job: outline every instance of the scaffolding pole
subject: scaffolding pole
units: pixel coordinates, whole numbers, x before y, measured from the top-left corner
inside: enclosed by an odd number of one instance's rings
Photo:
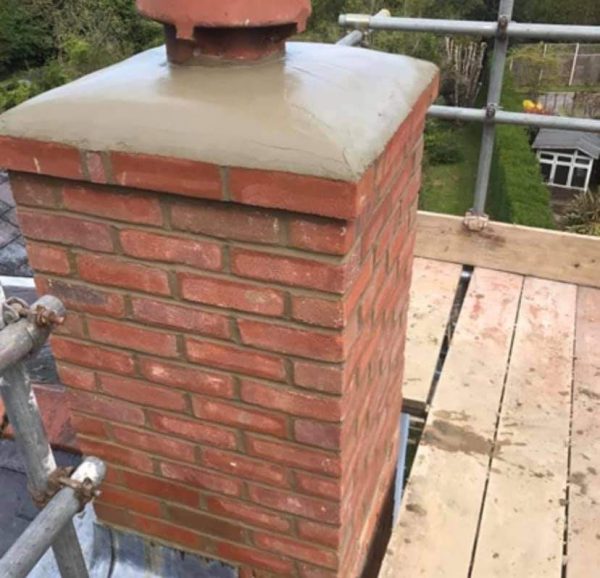
[[[25,357],[38,350],[46,341],[54,327],[64,319],[65,311],[63,304],[53,296],[44,296],[30,307],[18,300],[10,300],[2,304],[0,340],[0,391],[18,448],[24,459],[31,495],[36,505],[43,506],[60,488],[66,474],[59,470],[49,444],[36,399],[22,362]],[[71,518],[56,526],[51,543],[62,578],[87,578],[88,574],[81,548]],[[56,510],[54,505],[50,514],[40,515],[43,522]],[[59,502],[64,513],[64,504],[70,500],[64,497]],[[37,544],[29,544],[29,548],[37,550]],[[10,575],[0,571],[2,577]],[[51,518],[52,522],[57,523],[57,518]],[[1,568],[6,563],[3,557]],[[22,548],[21,555],[27,557]],[[36,521],[32,530],[36,530]]]
[[[432,106],[427,113],[432,117],[449,120],[477,121],[483,123],[481,148],[475,187],[473,208],[466,214],[465,225],[471,230],[482,230],[488,221],[485,211],[495,144],[496,125],[500,123],[526,126],[595,132],[600,132],[600,121],[596,120],[506,112],[499,109],[510,38],[553,40],[573,40],[579,42],[589,42],[600,41],[600,26],[584,26],[516,23],[512,19],[515,0],[501,0],[497,22],[392,17],[380,12],[374,16],[361,14],[348,14],[339,16],[339,25],[346,27],[355,27],[354,31],[343,38],[340,44],[351,45],[362,42],[364,33],[371,30],[385,30],[452,35],[469,35],[495,39],[494,51],[490,68],[490,76],[486,108],[481,110],[461,107]]]
[[[472,122],[492,122],[498,124],[503,124],[525,126],[533,126],[542,128],[600,133],[600,120],[581,118],[554,116],[537,114],[521,113],[497,110],[492,120],[487,118],[485,109],[473,109],[469,108],[434,105],[428,109],[428,116],[444,120],[454,120]]]
[[[514,4],[514,0],[501,0],[500,5],[497,33],[492,61],[490,69],[490,78],[487,99],[486,118],[483,125],[480,155],[475,187],[474,202],[472,211],[475,218],[484,217],[495,144],[496,125],[493,121],[500,104],[509,41],[506,31],[512,18]]]
[[[0,577],[5,578],[25,578],[50,547],[54,545],[67,526],[72,524],[72,518],[82,509],[82,502],[76,489],[67,486],[56,494],[28,527],[0,561]],[[70,479],[75,485],[87,483],[92,487],[97,487],[104,479],[106,472],[106,467],[103,462],[95,458],[87,458],[78,468]],[[88,575],[84,565],[84,573],[79,576]],[[61,572],[64,576],[64,567],[60,566]],[[71,551],[71,556],[76,555],[77,551]],[[75,541],[79,545],[76,536]]]
[[[380,16],[380,15],[346,14],[339,17],[340,26],[364,29],[430,33],[446,35],[467,35],[490,38],[496,36],[498,29],[498,23],[486,21],[469,21]],[[513,21],[506,27],[506,35],[511,38],[538,40],[594,42],[600,41],[600,27],[594,26],[561,25],[545,24],[519,23]]]

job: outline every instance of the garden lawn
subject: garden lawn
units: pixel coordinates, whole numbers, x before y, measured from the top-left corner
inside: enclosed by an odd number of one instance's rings
[[[481,141],[481,125],[477,123],[467,123],[462,125],[457,125],[453,130],[457,142],[463,155],[463,160],[458,163],[433,165],[427,162],[424,167],[424,179],[420,201],[420,210],[463,216],[473,205],[474,192]]]

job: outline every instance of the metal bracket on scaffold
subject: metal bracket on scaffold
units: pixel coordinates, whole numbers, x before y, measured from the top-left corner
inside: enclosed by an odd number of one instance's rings
[[[72,518],[99,494],[99,487],[106,474],[106,465],[100,460],[89,456],[75,471],[58,468],[47,437],[35,396],[24,367],[24,359],[38,351],[54,329],[65,320],[65,308],[59,300],[51,296],[44,296],[31,306],[18,299],[11,299],[3,303],[0,319],[0,391],[18,447],[24,459],[29,489],[34,503],[43,509],[0,561],[0,577],[5,578],[25,578],[48,549],[52,548],[62,578],[88,578],[88,572]]]

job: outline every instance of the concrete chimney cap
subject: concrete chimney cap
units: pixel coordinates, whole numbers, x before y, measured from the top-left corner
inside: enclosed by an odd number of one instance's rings
[[[194,39],[194,28],[254,28],[279,26],[295,24],[298,32],[303,32],[311,12],[311,0],[146,0],[136,0],[138,9],[144,15],[154,20],[175,26],[178,39]]]

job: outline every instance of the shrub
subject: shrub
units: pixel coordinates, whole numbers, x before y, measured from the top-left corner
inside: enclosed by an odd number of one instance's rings
[[[498,125],[496,145],[491,178],[488,210],[494,219],[540,228],[555,228],[556,226],[550,203],[550,194],[542,179],[538,161],[530,145],[527,129],[516,126]],[[511,78],[507,75],[502,102],[506,110],[519,110],[521,106],[520,98],[514,89]]]
[[[54,44],[51,13],[53,5],[53,0],[0,0],[0,77],[18,69],[23,69],[41,65],[56,52]]]
[[[575,233],[600,236],[600,193],[588,191],[577,195],[568,205],[564,219],[564,223],[566,230]]]
[[[35,83],[25,80],[15,80],[0,85],[0,111],[13,107],[18,105],[39,93],[39,89]]]
[[[465,159],[463,153],[453,133],[451,126],[444,126],[434,121],[428,121],[425,134],[425,147],[427,162],[433,165],[448,164],[452,164],[460,162]]]

